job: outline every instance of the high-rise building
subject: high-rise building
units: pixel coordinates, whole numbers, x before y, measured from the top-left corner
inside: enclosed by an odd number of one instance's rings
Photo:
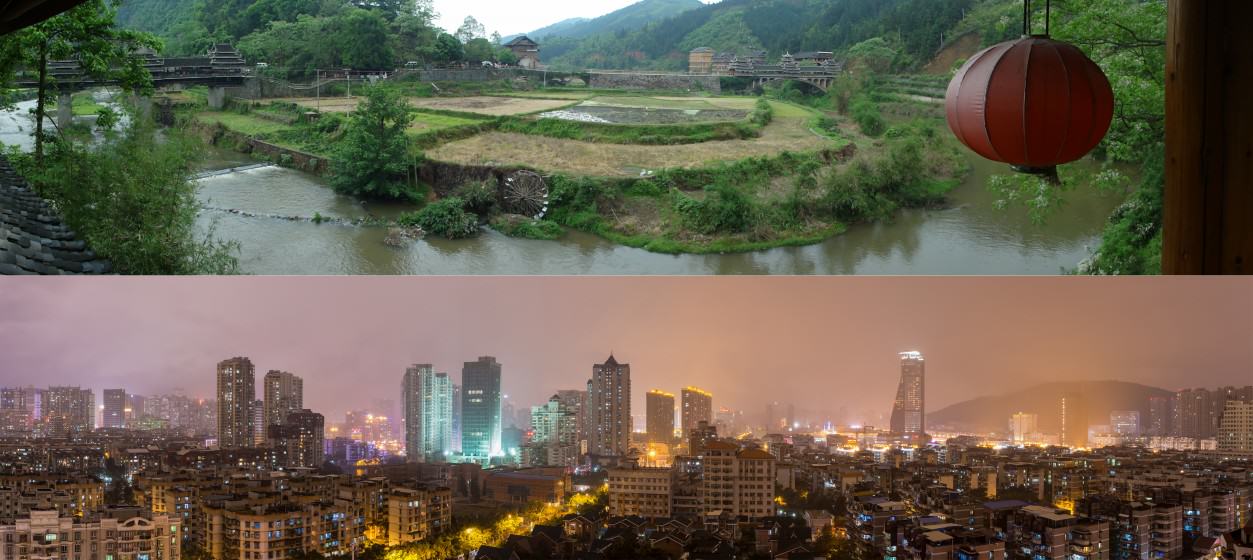
[[[1176,393],[1175,400],[1175,435],[1191,438],[1204,439],[1213,437],[1213,419],[1215,415],[1211,411],[1213,403],[1211,397],[1210,391],[1203,389],[1184,389]]]
[[[282,425],[286,420],[289,414],[303,409],[303,382],[302,378],[291,373],[282,371],[272,370],[265,375],[263,382],[264,389],[263,393],[264,425]]]
[[[575,390],[559,390],[556,395],[565,405],[569,409],[574,412],[576,419],[576,441],[579,446],[580,453],[587,453],[587,447],[588,433],[587,404],[588,394],[586,390],[573,389]]]
[[[1061,397],[1061,430],[1060,441],[1061,445],[1074,448],[1086,448],[1088,444],[1088,429],[1089,425],[1086,399],[1079,392],[1068,392]]]
[[[1120,436],[1129,437],[1136,437],[1140,435],[1140,412],[1135,410],[1110,411],[1110,428],[1113,433]]]
[[[217,366],[217,434],[219,447],[225,449],[249,447],[253,445],[255,432],[253,411],[255,398],[255,368],[247,357],[236,357],[220,362]]]
[[[464,362],[462,373],[462,403],[461,416],[462,438],[461,452],[465,458],[486,464],[492,457],[500,456],[502,452],[501,431],[501,385],[502,367],[494,357],[484,356],[473,362]]]
[[[453,394],[451,380],[447,373],[436,373],[430,364],[415,364],[407,369],[404,378],[402,392],[405,405],[405,429],[406,453],[411,462],[443,462],[452,451]]]
[[[625,456],[630,447],[632,428],[630,368],[629,364],[621,364],[611,355],[604,364],[594,364],[592,376],[588,383],[589,452],[597,455],[610,456]]]
[[[890,424],[891,431],[895,434],[909,436],[918,436],[925,433],[925,362],[921,353],[914,351],[900,353],[901,376],[891,415]]]
[[[104,389],[102,393],[103,406],[102,419],[102,427],[107,428],[122,428],[126,427],[127,414],[126,413],[128,396],[125,389]]]
[[[289,413],[282,423],[269,425],[267,430],[270,447],[280,454],[281,462],[288,467],[320,467],[324,461],[324,415],[305,409]]]
[[[265,418],[264,400],[254,400],[250,408],[252,421],[253,433],[253,440],[252,445],[255,447],[265,447],[268,434]]]
[[[1173,398],[1162,396],[1154,396],[1149,398],[1149,416],[1147,425],[1144,427],[1148,435],[1153,436],[1164,436],[1173,435],[1172,406]]]
[[[689,386],[681,389],[681,428],[685,434],[698,426],[701,422],[713,424],[713,407],[712,394],[694,386]]]
[[[460,452],[461,448],[461,431],[462,403],[462,394],[461,385],[453,383],[452,388],[452,438],[451,449],[456,452]]]
[[[1253,401],[1226,400],[1217,442],[1219,451],[1238,453],[1247,456],[1253,456]]]
[[[1011,440],[1015,443],[1026,443],[1028,440],[1028,434],[1033,434],[1038,432],[1038,414],[1019,412],[1012,415],[1010,421],[1010,428]]]
[[[671,443],[674,439],[675,417],[675,398],[673,394],[655,389],[646,393],[646,432],[650,442]]]
[[[27,389],[19,387],[6,388],[0,388],[0,433],[22,433],[30,431],[33,426],[33,419],[31,413],[31,408],[27,404]]]
[[[75,386],[54,386],[42,391],[42,416],[40,422],[44,435],[56,437],[66,437],[94,430],[95,415],[94,394],[90,389],[85,389]]]
[[[575,466],[579,457],[579,450],[577,436],[577,416],[558,395],[554,395],[550,400],[543,405],[531,407],[532,438],[530,443],[523,447],[523,463],[528,466]]]

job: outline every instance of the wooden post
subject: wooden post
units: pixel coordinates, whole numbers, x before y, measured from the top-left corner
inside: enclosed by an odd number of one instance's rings
[[[1253,35],[1245,29],[1253,17],[1253,0],[1169,0],[1166,64],[1166,181],[1164,197],[1163,272],[1167,274],[1253,274]]]

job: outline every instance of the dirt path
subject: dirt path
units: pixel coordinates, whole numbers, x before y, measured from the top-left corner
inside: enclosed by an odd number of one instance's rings
[[[731,161],[752,157],[777,154],[783,151],[805,151],[818,149],[830,144],[829,140],[816,136],[807,128],[807,118],[777,118],[763,132],[762,137],[748,140],[727,140],[675,146],[653,146],[602,144],[508,133],[493,132],[446,144],[427,152],[427,156],[435,160],[469,165],[528,165],[542,170],[579,175],[606,176],[638,176],[642,170],[654,170],[670,167],[695,167],[718,161]]]

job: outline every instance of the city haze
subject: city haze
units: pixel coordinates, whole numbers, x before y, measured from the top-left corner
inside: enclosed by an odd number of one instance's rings
[[[769,401],[794,404],[799,412],[848,410],[848,421],[877,421],[889,410],[900,374],[898,351],[920,350],[927,359],[927,409],[933,410],[977,396],[1001,394],[1047,381],[1113,379],[1169,388],[1247,384],[1253,371],[1253,283],[1242,279],[1153,278],[1149,279],[848,278],[839,280],[795,278],[496,278],[316,278],[7,280],[0,299],[0,385],[80,385],[98,390],[117,387],[148,395],[181,389],[189,396],[213,397],[215,364],[232,356],[250,356],[259,373],[276,368],[304,377],[305,405],[333,419],[383,398],[399,401],[400,380],[408,364],[428,362],[460,379],[461,363],[491,354],[503,364],[503,390],[518,408],[539,404],[559,389],[582,389],[594,365],[612,354],[632,368],[633,414],[642,420],[645,391],[697,385],[714,393],[714,406],[743,410],[749,420],[760,417]]]

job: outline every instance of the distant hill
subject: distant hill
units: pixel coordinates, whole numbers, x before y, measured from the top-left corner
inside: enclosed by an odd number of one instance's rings
[[[662,20],[705,6],[700,0],[643,0],[621,9],[593,19],[577,18],[565,20],[526,34],[531,38],[538,41],[553,36],[578,39],[598,34],[637,30],[650,23]]]
[[[786,52],[815,51],[837,51],[871,38],[889,34],[900,38],[907,54],[923,62],[931,60],[941,45],[941,39],[975,4],[975,0],[785,0],[728,0],[702,5],[692,0],[697,6],[667,18],[651,22],[632,31],[598,32],[584,37],[553,36],[544,45],[544,61],[556,67],[585,68],[642,68],[679,70],[686,69],[688,54],[692,48],[706,46],[720,50],[745,52],[754,49],[766,49],[773,58]],[[582,25],[594,25],[600,18]]]
[[[1155,396],[1169,397],[1172,393],[1167,390],[1134,383],[1115,381],[1095,381],[1091,382],[1055,382],[1038,385],[1028,389],[996,396],[981,397],[961,402],[927,414],[928,428],[984,432],[993,431],[1006,432],[1010,416],[1017,412],[1038,413],[1039,429],[1044,432],[1057,432],[1060,428],[1060,399],[1065,392],[1078,392],[1086,397],[1089,423],[1093,425],[1107,424],[1110,410],[1139,410],[1142,423],[1147,422],[1149,398]]]
[[[157,34],[162,36],[166,35],[174,25],[193,16],[195,3],[188,0],[124,0],[118,8],[116,21],[120,27]]]

